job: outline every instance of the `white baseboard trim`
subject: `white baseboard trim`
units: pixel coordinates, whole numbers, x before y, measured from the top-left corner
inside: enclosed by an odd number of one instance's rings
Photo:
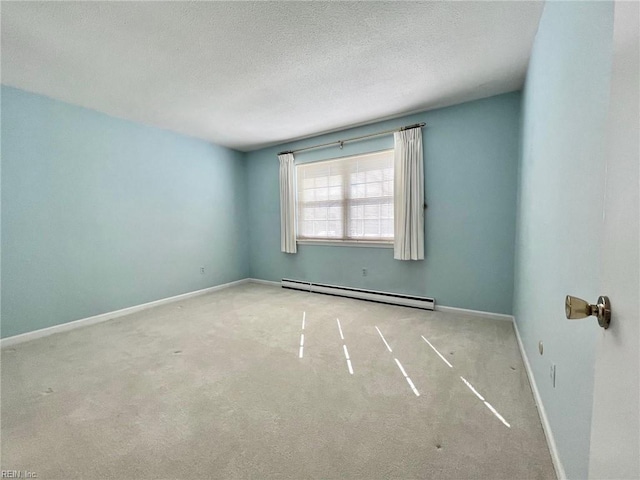
[[[564,468],[560,459],[552,430],[535,380],[518,328],[515,318],[513,324],[518,344],[525,367],[529,382],[531,386],[543,429],[551,455],[552,461],[558,480],[566,480],[567,478]]]
[[[142,310],[193,297],[206,294],[248,282],[248,278],[239,280],[203,289],[174,296],[165,298],[142,304],[73,321],[5,338],[0,339],[0,348],[4,348],[51,335],[99,323],[134,313]]]
[[[260,279],[252,278],[248,278],[247,281],[251,283],[261,284],[275,286],[281,287],[281,282],[277,281],[272,281]]]
[[[514,320],[512,315],[502,314],[482,311],[453,307],[438,305],[436,302],[436,311],[451,313],[463,314],[475,316],[490,319],[506,321],[513,322]]]
[[[514,320],[512,315],[501,314],[489,312],[445,306],[441,306],[436,303],[435,310],[444,312],[470,315],[490,319],[513,322]],[[254,278],[248,278],[247,280],[252,283],[262,284],[280,287],[282,282],[276,281],[272,281]]]

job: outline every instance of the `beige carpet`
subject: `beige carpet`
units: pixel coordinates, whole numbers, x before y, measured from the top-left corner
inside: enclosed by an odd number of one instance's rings
[[[243,285],[3,349],[2,354],[1,469],[36,472],[38,479],[63,479],[302,478],[543,479],[556,478],[511,323],[504,321],[418,310],[280,289],[256,284]],[[300,359],[300,342],[304,332],[304,348]],[[348,353],[353,375],[344,355]]]

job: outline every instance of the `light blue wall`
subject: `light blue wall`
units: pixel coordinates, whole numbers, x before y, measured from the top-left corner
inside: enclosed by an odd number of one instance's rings
[[[597,226],[601,224],[603,209],[604,139],[612,49],[613,4],[609,2],[547,2],[535,41],[523,95],[522,138],[516,259],[516,287],[514,309],[517,323],[550,423],[562,463],[570,479],[587,479],[592,400],[595,345],[598,327],[594,319],[570,322],[565,319],[564,298],[567,293],[594,302],[599,293],[600,233]],[[549,373],[552,362],[556,364],[556,389],[552,387]],[[537,345],[541,339],[544,343],[544,356],[538,354]]]
[[[12,88],[2,87],[2,336],[6,337],[247,277],[249,272],[246,212],[246,184],[243,154],[166,131],[114,118],[92,111]],[[205,266],[205,275],[200,274],[200,266]]]
[[[251,273],[256,278],[279,281],[283,277],[434,297],[439,304],[502,313],[512,313],[513,271],[520,103],[520,93],[512,93],[375,124],[252,152],[247,155],[249,202]],[[280,253],[279,189],[277,152],[365,134],[423,121],[428,124],[423,130],[425,167],[425,194],[428,207],[425,224],[425,260],[416,262],[394,260],[392,249],[353,247],[299,246],[297,255]],[[389,148],[393,147],[393,136],[346,144],[342,151],[335,147],[297,154],[296,161],[305,162]],[[368,270],[368,276],[362,277],[362,267]]]

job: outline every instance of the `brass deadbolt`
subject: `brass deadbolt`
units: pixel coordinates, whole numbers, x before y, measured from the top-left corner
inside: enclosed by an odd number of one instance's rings
[[[567,295],[565,302],[565,311],[567,319],[581,319],[590,316],[596,316],[599,324],[602,328],[606,329],[609,327],[611,318],[611,305],[608,296],[600,296],[596,304],[591,304],[580,298]]]

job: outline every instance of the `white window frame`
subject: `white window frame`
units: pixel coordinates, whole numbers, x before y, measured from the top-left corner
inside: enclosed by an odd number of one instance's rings
[[[326,246],[344,246],[357,247],[386,248],[393,249],[395,236],[388,239],[379,239],[373,240],[354,238],[346,238],[342,239],[334,238],[299,238],[299,225],[297,225],[296,232],[296,244],[301,245]],[[296,165],[296,176],[298,176],[299,168],[310,164],[314,165],[333,162],[347,162],[351,159],[358,157],[362,157],[373,154],[384,153],[394,156],[394,148],[358,154],[342,157],[332,158],[313,162],[303,163]],[[343,209],[343,234],[347,233],[348,227],[347,211]],[[297,211],[300,211],[300,202],[298,198],[298,189],[296,194]],[[347,195],[347,185],[343,185],[343,192]],[[391,206],[393,211],[394,205],[392,200]],[[296,181],[302,181],[299,177]]]

